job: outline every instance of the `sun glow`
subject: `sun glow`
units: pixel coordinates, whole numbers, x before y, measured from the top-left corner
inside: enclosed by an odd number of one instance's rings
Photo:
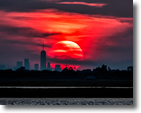
[[[21,48],[26,51],[32,51],[31,55],[39,55],[41,48],[42,43],[44,40],[47,54],[49,51],[49,57],[52,59],[47,59],[47,62],[51,62],[51,61],[60,63],[65,64],[65,60],[69,60],[70,62],[66,64],[72,64],[72,61],[84,61],[76,63],[79,64],[83,67],[83,64],[88,61],[97,61],[103,59],[113,59],[113,52],[111,52],[114,48],[121,47],[123,48],[131,44],[127,37],[132,38],[132,33],[130,37],[123,34],[127,34],[133,27],[133,18],[108,16],[83,14],[68,12],[62,11],[55,9],[46,9],[42,10],[38,10],[31,12],[8,12],[0,10],[0,16],[1,16],[0,20],[1,32],[0,31],[1,36],[1,40],[5,40],[12,43],[12,47],[9,48],[16,47],[13,49]],[[38,59],[33,59],[31,64],[38,63]],[[54,47],[55,44],[60,46]],[[114,58],[115,58],[119,55],[115,55]],[[127,38],[121,38],[125,36]],[[121,56],[120,59],[124,59]],[[82,52],[83,49],[83,54]]]
[[[59,62],[56,64],[59,64],[60,59],[62,61],[64,61],[64,64],[60,64],[62,69],[63,69],[64,65],[68,64],[67,63],[68,60],[69,62],[72,61],[72,62],[77,61],[82,61],[83,59],[83,54],[82,50],[79,45],[74,42],[70,41],[60,41],[58,42],[52,46],[53,47],[49,50],[48,55],[49,57],[53,59],[57,62]],[[71,65],[67,65],[67,67],[71,67],[74,68],[75,66],[75,69],[79,67],[78,65],[73,65],[69,63]],[[54,69],[54,65],[55,66],[53,62],[51,65]]]

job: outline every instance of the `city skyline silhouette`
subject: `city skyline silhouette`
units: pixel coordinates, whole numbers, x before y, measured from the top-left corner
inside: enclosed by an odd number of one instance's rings
[[[52,71],[57,71],[61,72],[62,70],[66,68],[66,69],[70,68],[65,64],[64,63],[65,67],[61,69],[60,65],[58,64],[55,65],[55,68],[51,67],[50,62],[47,62],[46,55],[46,51],[44,49],[44,45],[43,43],[43,48],[40,53],[40,63],[38,64],[34,64],[34,69],[32,69],[30,68],[30,64],[29,59],[25,58],[24,60],[24,64],[22,61],[17,61],[17,63],[16,67],[12,68],[7,68],[10,69],[14,70],[17,71],[15,70],[22,68],[20,67],[24,67],[24,69],[29,70],[41,71],[45,70]],[[125,68],[124,70],[130,71],[129,70],[133,71],[133,66],[127,66],[126,70]],[[0,65],[0,70],[6,70],[5,65]],[[109,66],[108,69],[106,65],[105,65],[108,70],[111,71],[111,69]],[[98,65],[96,68],[92,68],[94,69],[99,68]],[[86,70],[89,68],[86,68],[82,70]],[[112,69],[114,70],[118,70],[118,68],[116,69]],[[73,69],[71,70],[75,70],[71,67],[69,67]],[[104,65],[105,64],[101,65],[104,66]],[[103,68],[102,66],[101,68]],[[91,70],[90,68],[89,70]]]

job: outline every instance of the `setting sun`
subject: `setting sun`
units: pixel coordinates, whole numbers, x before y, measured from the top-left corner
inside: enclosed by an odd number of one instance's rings
[[[82,50],[79,45],[74,42],[70,41],[60,41],[58,42],[52,46],[53,47],[49,50],[48,55],[49,57],[53,59],[57,59],[59,62],[59,60],[63,60],[78,61],[82,61],[83,59],[83,54]],[[73,67],[71,68],[76,69],[80,66],[76,65],[69,65],[66,63],[64,64],[60,64],[60,65],[63,70],[64,66],[68,65],[66,66],[68,67]],[[56,63],[54,64],[55,63],[51,63],[51,65],[54,69],[54,67]]]

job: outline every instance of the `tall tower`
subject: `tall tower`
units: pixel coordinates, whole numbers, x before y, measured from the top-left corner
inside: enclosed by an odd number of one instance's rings
[[[24,65],[25,69],[26,69],[30,70],[30,66],[29,59],[24,59]]]
[[[41,51],[40,58],[40,71],[47,69],[46,68],[46,51],[44,49],[44,42],[43,44],[43,50]]]

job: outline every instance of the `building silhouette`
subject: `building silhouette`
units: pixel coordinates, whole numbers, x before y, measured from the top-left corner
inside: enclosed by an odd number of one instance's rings
[[[25,69],[30,70],[30,66],[29,59],[24,59],[24,65]]]
[[[48,68],[52,67],[50,66],[50,62],[48,62],[47,68]]]
[[[23,65],[22,61],[17,61],[17,68],[16,66],[17,69],[23,66]]]
[[[53,71],[52,70],[52,69],[49,62],[48,62],[47,66],[47,70]]]
[[[46,70],[46,51],[44,49],[44,43],[43,45],[43,50],[41,51],[40,58],[40,71],[45,70]]]
[[[57,71],[61,72],[62,70],[60,66],[61,65],[55,65],[55,71]]]
[[[39,65],[38,64],[34,64],[34,70],[38,71],[39,69]]]

